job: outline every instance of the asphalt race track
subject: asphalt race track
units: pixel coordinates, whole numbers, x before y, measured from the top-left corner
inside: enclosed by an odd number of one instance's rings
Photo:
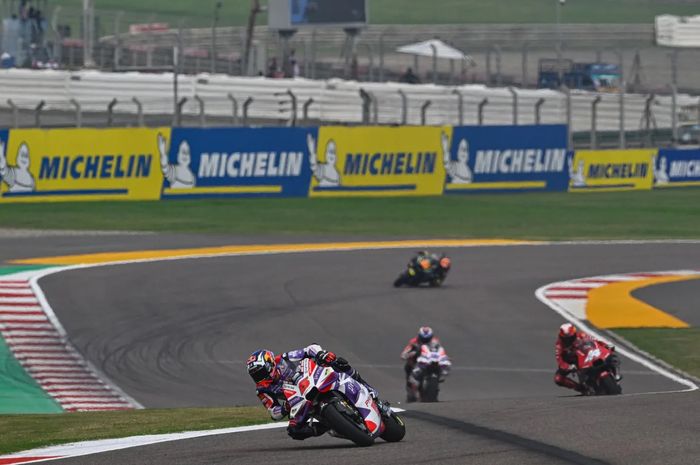
[[[454,371],[443,387],[440,404],[406,405],[408,432],[404,442],[358,449],[343,441],[327,437],[298,442],[288,439],[283,429],[204,438],[66,460],[60,463],[173,464],[284,463],[328,462],[332,463],[615,464],[700,464],[700,393],[643,393],[680,390],[684,387],[630,361],[623,360],[625,396],[613,398],[579,398],[553,384],[553,343],[561,317],[534,298],[535,289],[550,282],[601,274],[698,268],[700,244],[601,245],[597,244],[448,249],[455,265],[443,289],[393,289],[390,284],[413,251],[334,252],[177,260],[66,271],[43,279],[40,284],[75,345],[116,384],[147,407],[254,405],[257,401],[243,365],[248,354],[259,346],[281,351],[317,342],[345,357],[393,404],[403,400],[403,370],[398,356],[405,343],[422,323],[433,326],[453,360]],[[103,250],[193,245],[191,237],[176,236],[159,243],[156,237],[105,238]],[[699,320],[677,299],[672,310],[690,322]],[[644,297],[663,308],[664,290]],[[55,256],[83,246],[67,242]],[[683,294],[692,303],[693,288],[687,287]],[[12,256],[24,252],[14,244]]]

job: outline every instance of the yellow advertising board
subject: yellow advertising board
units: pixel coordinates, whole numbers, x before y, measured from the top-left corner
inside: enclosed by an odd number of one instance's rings
[[[4,152],[0,149],[0,202],[26,202],[104,200],[159,200],[163,180],[158,144],[158,134],[170,139],[170,128],[121,128],[117,129],[20,129],[10,131]]]
[[[441,142],[443,134],[451,138],[452,127],[327,127],[319,127],[318,142],[309,135],[308,140],[312,176],[309,194],[312,197],[441,195],[443,191],[445,172]]]
[[[630,190],[648,190],[652,188],[654,177],[654,169],[653,160],[657,153],[657,149],[635,149],[633,150],[620,150],[578,151],[568,160],[569,174],[569,192],[592,192]]]

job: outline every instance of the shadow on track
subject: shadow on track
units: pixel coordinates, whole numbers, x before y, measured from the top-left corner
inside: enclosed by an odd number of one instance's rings
[[[482,437],[521,448],[550,457],[559,459],[577,465],[610,465],[609,463],[595,458],[585,456],[576,452],[503,431],[489,428],[466,422],[446,417],[439,416],[424,412],[412,411],[407,411],[403,413],[404,417],[411,418],[460,431],[468,434]]]

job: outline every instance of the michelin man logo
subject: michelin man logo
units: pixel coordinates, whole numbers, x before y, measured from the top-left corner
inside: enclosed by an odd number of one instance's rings
[[[307,142],[309,153],[310,164],[313,175],[317,180],[319,187],[338,187],[341,183],[341,179],[338,171],[336,167],[337,157],[337,149],[335,141],[331,139],[327,142],[325,152],[325,163],[319,163],[316,151],[316,141],[310,133],[307,137]]]
[[[571,187],[585,187],[587,184],[585,174],[585,162],[583,159],[579,159],[576,168],[574,168],[574,160],[573,156],[569,156],[568,160],[570,183]]]
[[[455,184],[469,184],[473,182],[473,175],[471,170],[468,165],[469,157],[469,148],[467,140],[463,138],[459,143],[457,151],[457,160],[452,160],[450,150],[450,139],[444,131],[441,135],[441,139],[443,154],[443,161],[446,172],[449,178],[448,183]]]
[[[654,185],[664,185],[669,184],[670,180],[668,174],[668,163],[666,157],[661,157],[657,163],[657,156],[654,156],[653,162],[652,166],[654,167]]]
[[[196,183],[196,178],[190,168],[191,158],[191,154],[190,147],[187,141],[183,140],[178,149],[177,160],[177,164],[170,164],[168,154],[168,142],[162,134],[158,134],[158,146],[160,157],[162,173],[172,189],[190,189],[195,187]]]
[[[8,192],[13,193],[21,193],[32,192],[36,189],[35,179],[29,170],[30,164],[30,151],[28,145],[23,141],[18,148],[16,159],[16,166],[8,166],[5,150],[5,142],[0,139],[0,178],[8,187]]]

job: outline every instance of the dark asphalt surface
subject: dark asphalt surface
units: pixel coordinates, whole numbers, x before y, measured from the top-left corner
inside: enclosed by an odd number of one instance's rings
[[[409,406],[407,439],[399,444],[381,444],[361,451],[333,438],[319,438],[301,443],[289,440],[282,430],[212,437],[66,460],[60,463],[183,463],[248,463],[261,460],[272,463],[330,462],[524,464],[533,463],[697,464],[700,452],[699,394],[634,395],[607,399],[576,398],[552,384],[554,337],[561,318],[534,298],[534,289],[551,282],[591,275],[697,267],[700,245],[570,245],[449,249],[455,266],[443,289],[393,289],[390,285],[411,251],[341,252],[168,261],[69,271],[44,278],[40,284],[76,346],[124,390],[148,407],[256,404],[253,387],[244,370],[244,360],[251,351],[263,345],[278,352],[316,341],[349,359],[387,399],[396,402],[403,398],[403,375],[398,353],[422,323],[435,327],[456,367],[443,388],[440,404]],[[674,390],[680,386],[625,359],[623,385],[626,393]],[[114,239],[132,249],[167,243],[151,236]]]
[[[700,279],[676,282],[642,288],[632,293],[634,297],[655,307],[661,309],[694,327],[700,327],[700,308],[697,303],[700,295]]]

